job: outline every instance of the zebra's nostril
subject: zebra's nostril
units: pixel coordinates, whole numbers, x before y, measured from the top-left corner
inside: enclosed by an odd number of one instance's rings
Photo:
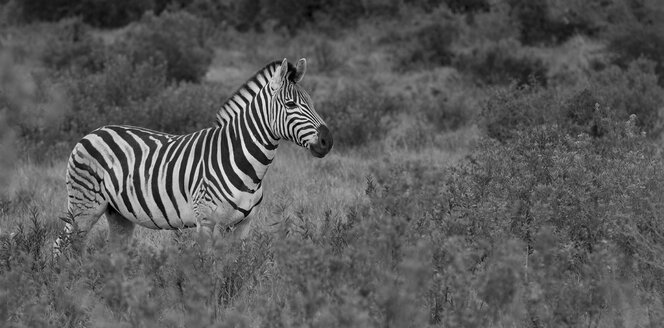
[[[326,146],[326,143],[325,139],[321,139],[321,144],[322,146]]]

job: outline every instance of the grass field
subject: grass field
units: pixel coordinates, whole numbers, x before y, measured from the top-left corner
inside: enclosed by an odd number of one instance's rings
[[[0,110],[0,327],[659,327],[664,320],[664,161],[661,150],[664,119],[662,7],[659,3],[622,0],[599,2],[505,0],[435,3],[428,1],[335,3],[278,1],[179,1],[163,12],[154,1],[130,5],[102,1],[96,4],[122,9],[102,17],[82,7],[78,18],[56,17],[48,2],[34,7],[13,0],[0,3]],[[251,234],[242,242],[224,236],[213,246],[198,245],[196,230],[158,231],[137,227],[132,244],[120,251],[107,246],[107,223],[102,218],[85,240],[69,238],[60,257],[53,257],[52,242],[63,232],[66,202],[65,169],[71,147],[90,130],[106,124],[129,124],[183,134],[211,126],[216,110],[231,93],[266,63],[286,57],[292,62],[306,56],[309,66],[303,83],[334,137],[335,148],[321,160],[296,145],[283,141],[264,181],[264,201],[251,215]]]

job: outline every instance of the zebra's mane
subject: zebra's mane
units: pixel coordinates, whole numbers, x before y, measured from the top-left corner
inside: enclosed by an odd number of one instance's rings
[[[281,61],[273,61],[261,69],[248,80],[231,95],[224,103],[217,112],[216,117],[216,126],[221,127],[239,113],[247,108],[251,101],[261,88],[268,84],[276,69],[281,65]],[[289,61],[288,66],[287,78],[292,82],[295,74],[296,68]]]

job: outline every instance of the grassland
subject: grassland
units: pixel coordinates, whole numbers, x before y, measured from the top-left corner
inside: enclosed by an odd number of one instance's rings
[[[300,17],[276,9],[291,2],[233,2],[233,15],[211,9],[217,2],[210,0],[207,7],[184,5],[123,24],[112,24],[92,14],[51,22],[45,12],[22,13],[0,25],[0,283],[0,327],[658,327],[664,319],[664,161],[661,150],[664,116],[660,44],[664,43],[656,14],[664,12],[658,3],[547,1],[474,1],[462,6],[451,0],[440,6],[418,1],[399,3],[363,2],[355,7],[310,5]],[[266,198],[251,218],[252,233],[243,243],[224,238],[211,248],[197,245],[195,229],[162,232],[137,227],[132,245],[119,252],[106,246],[106,222],[101,219],[86,241],[73,237],[59,258],[52,257],[52,241],[62,232],[65,202],[64,171],[69,150],[82,135],[103,124],[124,123],[184,134],[210,125],[219,104],[265,63],[286,57],[291,61],[306,57],[310,65],[303,83],[335,137],[335,147],[327,157],[318,160],[296,145],[283,142],[264,182]],[[0,18],[16,10],[16,1],[1,4]],[[626,34],[653,46],[640,48],[624,38]],[[268,9],[251,12],[251,3]],[[259,18],[267,22],[252,27]]]

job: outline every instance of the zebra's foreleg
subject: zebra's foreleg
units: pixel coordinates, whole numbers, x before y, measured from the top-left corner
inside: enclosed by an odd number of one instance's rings
[[[233,240],[239,240],[244,242],[244,241],[248,236],[251,229],[251,223],[250,225],[251,220],[251,216],[247,217],[246,217],[239,222],[233,226],[232,232],[232,236]]]
[[[206,218],[204,218],[199,220],[197,224],[198,244],[204,246],[211,242],[213,247],[216,239],[219,235],[216,222]]]

